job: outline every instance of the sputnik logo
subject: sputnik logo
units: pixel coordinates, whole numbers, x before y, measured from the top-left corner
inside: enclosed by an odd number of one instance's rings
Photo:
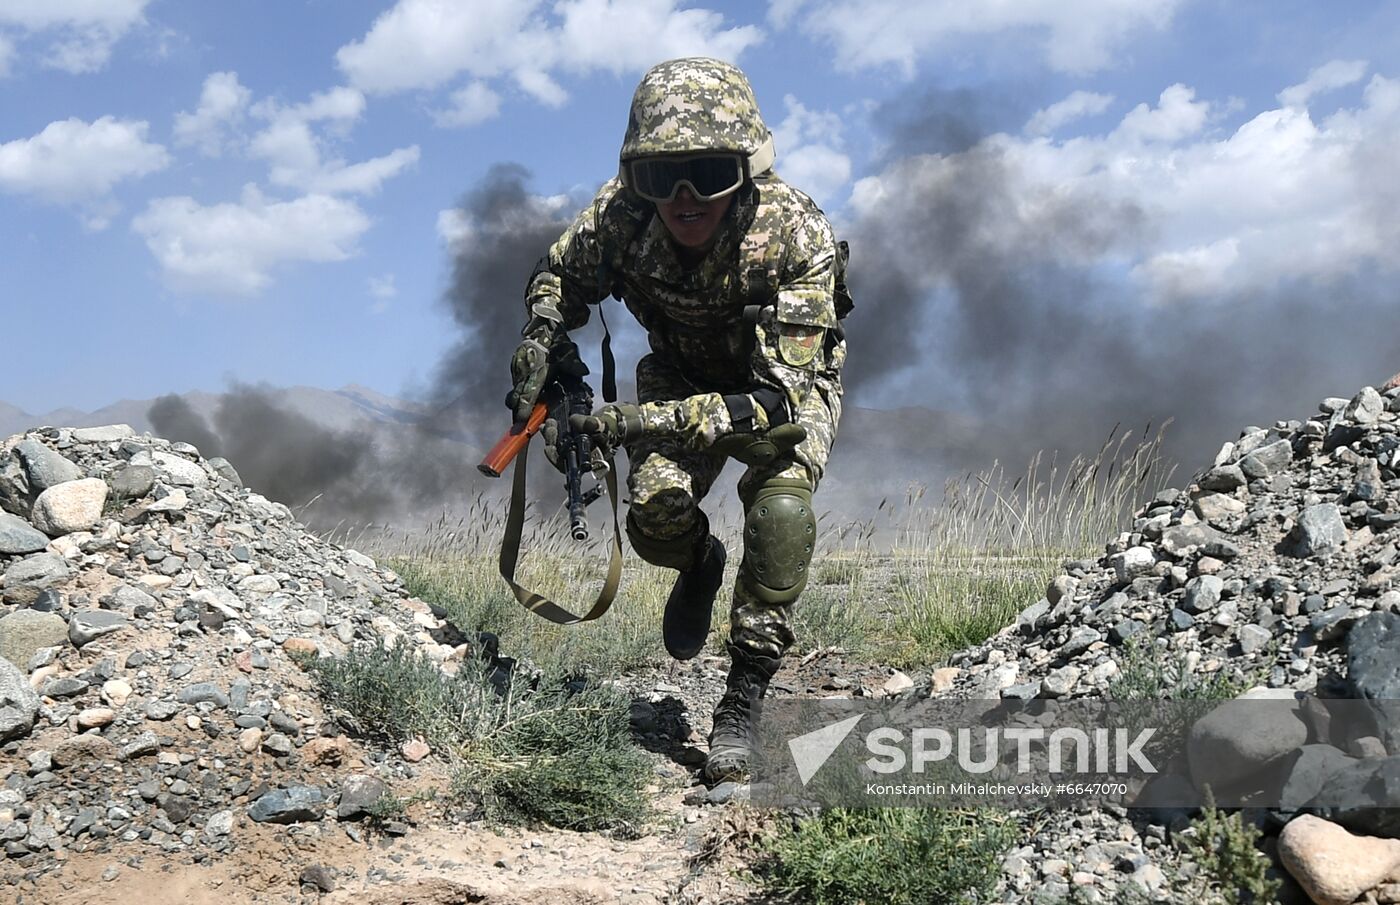
[[[864,714],[853,716],[789,740],[788,745],[802,783],[804,787],[820,769],[860,721]]]

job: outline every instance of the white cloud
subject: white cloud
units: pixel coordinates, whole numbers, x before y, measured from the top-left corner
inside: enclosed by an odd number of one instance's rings
[[[803,6],[807,4],[808,0],[769,0],[769,7],[768,18],[776,28],[786,28],[801,10]]]
[[[338,65],[354,85],[373,94],[436,87],[465,72],[481,77],[495,76],[524,62],[512,47],[525,30],[540,0],[400,0],[392,8],[379,16],[363,39],[344,46],[336,53]]]
[[[1114,100],[1114,95],[1095,93],[1077,89],[1064,99],[1038,111],[1030,117],[1025,127],[1025,131],[1034,135],[1043,135],[1051,133],[1073,121],[1103,113]]]
[[[452,93],[450,108],[434,112],[433,116],[436,124],[443,127],[459,127],[475,125],[493,118],[499,114],[501,100],[500,96],[481,81],[473,81]]]
[[[285,202],[267,200],[254,185],[245,186],[240,202],[205,206],[188,197],[155,198],[132,223],[162,267],[167,284],[179,291],[242,295],[255,294],[270,284],[275,269],[296,262],[330,262],[344,260],[355,254],[358,238],[370,227],[370,220],[354,202],[315,193]]]
[[[332,194],[350,193],[367,195],[376,193],[384,182],[417,163],[420,158],[420,148],[415,145],[407,148],[396,149],[388,154],[355,164],[347,164],[340,160],[333,160],[322,164],[317,171],[305,176],[301,174],[287,174],[284,181],[272,180],[280,184],[304,188],[310,191]]]
[[[17,194],[30,194],[46,200],[63,203],[99,203],[123,180],[142,177],[166,167],[171,159],[163,146],[145,141],[149,125],[143,121],[127,121],[105,116],[91,123],[74,118],[53,122],[37,135],[0,144],[0,189]]]
[[[112,48],[128,31],[144,22],[144,10],[151,0],[5,0],[0,6],[0,26],[18,27],[26,32],[51,41],[43,61],[45,65],[75,74],[95,72],[104,67],[109,59]]]
[[[250,156],[267,160],[270,167],[269,180],[272,184],[315,193],[376,193],[384,182],[419,161],[420,152],[417,145],[397,149],[384,156],[353,164],[338,157],[327,157],[329,142],[313,130],[313,124],[321,124],[332,133],[344,133],[364,113],[365,96],[353,88],[339,87],[328,92],[317,93],[306,103],[285,107],[272,100],[265,100],[253,106],[252,113],[268,121],[267,127],[253,136],[247,146]]]
[[[204,82],[199,104],[194,113],[178,112],[173,125],[176,146],[194,146],[207,156],[216,157],[221,155],[228,141],[228,132],[236,128],[244,117],[252,97],[251,91],[239,83],[237,72],[213,72]]]
[[[547,106],[559,108],[568,100],[567,92],[545,71],[528,67],[515,70],[514,78],[521,89]]]
[[[801,146],[783,156],[780,171],[786,182],[809,194],[821,206],[825,207],[835,203],[842,189],[849,185],[852,170],[850,158],[829,146],[817,144]]]
[[[704,56],[736,61],[741,53],[762,40],[762,31],[754,25],[725,29],[723,15],[706,9],[677,9],[675,0],[562,0],[554,9],[564,20],[557,36],[560,60],[563,65],[580,71],[601,70],[617,74],[642,70],[664,60],[688,56]]]
[[[1210,110],[1210,103],[1196,101],[1193,89],[1179,83],[1167,88],[1160,94],[1157,107],[1153,108],[1142,102],[1128,113],[1115,131],[1115,136],[1130,140],[1174,142],[1195,134],[1204,127]]]
[[[1392,214],[1400,200],[1400,170],[1394,166],[1394,148],[1400,141],[1400,80],[1376,76],[1369,82],[1358,105],[1315,120],[1305,107],[1287,106],[1261,111],[1229,134],[1210,131],[1214,106],[1180,84],[1164,90],[1155,108],[1141,103],[1109,131],[1064,139],[996,134],[964,155],[917,155],[901,159],[879,174],[856,182],[850,203],[856,218],[881,218],[928,217],[929,201],[953,193],[957,181],[986,161],[995,161],[997,183],[1014,202],[973,225],[988,243],[1029,256],[1103,266],[1130,276],[1145,297],[1161,301],[1267,291],[1294,279],[1330,279],[1373,267],[1400,272],[1400,228]]]
[[[972,39],[1014,31],[1029,31],[1042,38],[1048,64],[1057,71],[1081,73],[1099,70],[1111,64],[1115,52],[1143,29],[1165,27],[1183,0],[1023,0],[1017,3],[933,0],[911,3],[900,0],[770,0],[770,19],[780,27],[797,20],[801,31],[835,45],[837,64],[845,70],[896,65],[906,76],[912,76],[920,59],[947,47]]]
[[[474,233],[475,227],[469,215],[462,209],[454,208],[439,211],[436,222],[436,230],[440,239],[452,254],[456,255],[465,244],[470,241]]]
[[[787,114],[774,131],[774,142],[777,153],[776,169],[788,183],[808,193],[821,205],[833,204],[839,193],[850,181],[852,166],[850,158],[842,152],[844,141],[842,118],[834,112],[809,110],[792,95],[785,95],[784,102]]]
[[[377,18],[363,38],[339,48],[337,63],[352,85],[374,95],[441,87],[466,74],[472,80],[453,96],[453,108],[435,115],[441,125],[462,125],[493,115],[500,101],[487,81],[505,78],[542,104],[558,107],[568,99],[558,74],[603,71],[617,74],[641,70],[664,59],[686,55],[707,55],[732,60],[763,38],[761,30],[753,26],[726,28],[723,15],[706,9],[677,9],[678,0],[559,0],[547,8],[538,0],[401,0]]]
[[[1305,106],[1314,96],[1359,82],[1364,76],[1368,67],[1367,61],[1361,60],[1346,61],[1334,60],[1311,71],[1304,82],[1286,88],[1277,95],[1279,101],[1286,106]]]

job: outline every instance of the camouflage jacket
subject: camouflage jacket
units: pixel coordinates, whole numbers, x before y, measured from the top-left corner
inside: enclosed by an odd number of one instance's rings
[[[795,414],[815,387],[828,397],[841,392],[839,374],[846,350],[837,328],[834,298],[836,249],[833,231],[825,216],[807,195],[766,174],[737,193],[710,253],[695,269],[683,269],[665,226],[653,208],[610,179],[552,247],[527,287],[529,314],[562,323],[564,330],[576,329],[588,321],[589,307],[616,291],[647,332],[652,352],[677,366],[698,393],[742,393],[765,387],[781,391]],[[770,278],[754,272],[757,260],[764,260]],[[760,304],[757,318],[746,318],[744,308]]]

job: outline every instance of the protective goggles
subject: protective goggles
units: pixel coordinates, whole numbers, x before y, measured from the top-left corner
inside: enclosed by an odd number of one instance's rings
[[[673,201],[683,185],[698,201],[711,201],[725,196],[739,189],[751,174],[763,172],[772,166],[773,157],[771,137],[760,150],[752,156],[738,153],[707,152],[681,156],[665,156],[640,158],[625,162],[621,168],[620,175],[622,183],[646,200],[659,203]]]

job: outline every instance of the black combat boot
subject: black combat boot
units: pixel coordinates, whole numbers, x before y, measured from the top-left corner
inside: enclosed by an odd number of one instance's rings
[[[703,542],[691,568],[680,572],[668,598],[663,617],[663,639],[668,653],[677,660],[687,660],[693,658],[703,649],[711,624],[713,604],[722,583],[726,554],[722,541],[708,533],[708,522],[704,522]]]
[[[729,649],[732,659],[725,692],[715,709],[712,728],[709,738],[709,751],[704,768],[705,779],[712,783],[741,778],[747,773],[754,745],[752,726],[755,709],[765,694],[771,678],[778,668],[780,659],[749,654],[730,645]]]

